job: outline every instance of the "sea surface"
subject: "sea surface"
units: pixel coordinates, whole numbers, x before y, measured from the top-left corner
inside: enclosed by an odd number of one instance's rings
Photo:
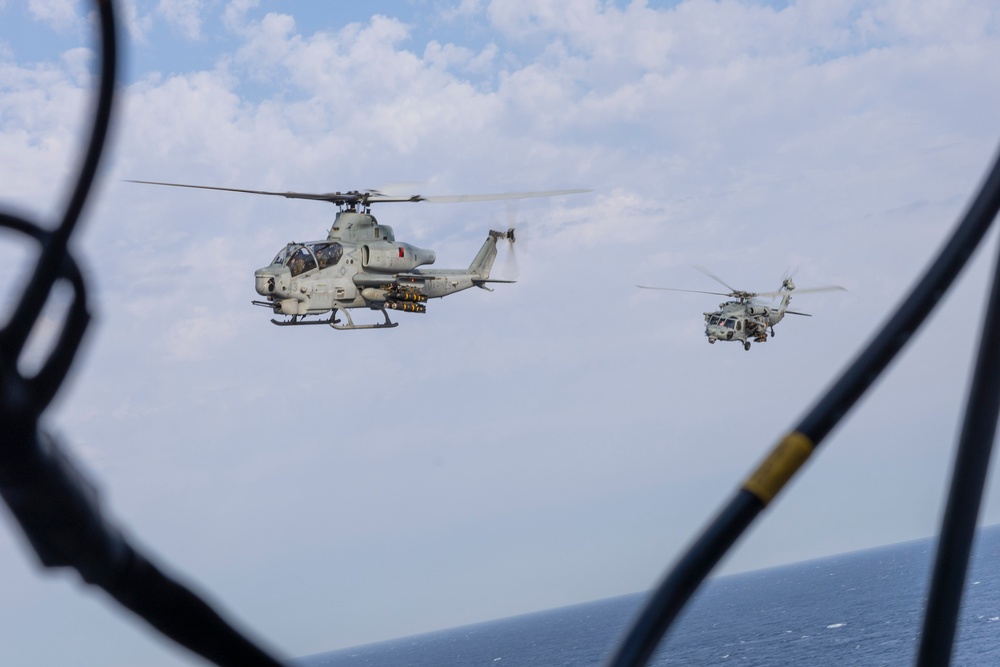
[[[914,661],[936,540],[927,539],[752,572],[713,578],[702,587],[660,646],[650,665],[777,665],[842,666],[911,665]],[[646,592],[300,658],[296,663],[304,667],[438,667],[603,666],[647,596]],[[952,666],[1000,665],[1000,525],[978,531],[963,603]]]

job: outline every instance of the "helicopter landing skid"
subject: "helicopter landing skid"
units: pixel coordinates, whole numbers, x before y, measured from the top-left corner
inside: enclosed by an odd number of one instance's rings
[[[386,322],[371,324],[355,324],[347,310],[335,308],[334,313],[331,317],[324,319],[306,320],[304,315],[293,315],[287,320],[270,319],[272,323],[278,326],[328,325],[339,330],[353,330],[383,328],[393,328],[399,324],[391,321],[385,309],[380,309]],[[338,314],[343,314],[346,319],[346,324],[342,323],[342,320],[338,318]]]
[[[331,324],[334,318],[311,320],[303,320],[304,316],[293,315],[290,319],[282,321],[271,319],[272,323],[278,326],[293,326],[314,325]]]
[[[379,328],[392,328],[398,326],[398,323],[392,322],[389,318],[387,311],[383,308],[378,310],[383,314],[385,320],[383,323],[367,324],[354,324],[349,312],[347,310],[338,308],[334,310],[335,314],[327,321],[331,327],[340,330],[374,329]],[[338,312],[343,314],[347,321],[346,324],[341,324],[339,319],[335,319]]]

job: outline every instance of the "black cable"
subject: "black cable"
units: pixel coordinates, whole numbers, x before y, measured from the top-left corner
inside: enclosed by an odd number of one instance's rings
[[[235,629],[197,595],[158,568],[127,541],[119,529],[104,516],[94,488],[55,440],[38,427],[42,414],[66,377],[89,321],[84,280],[67,246],[95,179],[112,116],[116,66],[115,22],[111,0],[97,0],[102,51],[100,85],[93,127],[77,181],[60,224],[52,232],[18,217],[0,213],[0,225],[33,238],[42,250],[13,316],[0,333],[0,493],[42,564],[48,567],[73,567],[86,582],[98,586],[167,637],[219,665],[229,667],[280,667],[280,663]],[[53,349],[33,377],[24,377],[17,366],[24,346],[57,280],[66,281],[74,294]]]
[[[1000,411],[1000,277],[1000,257],[998,257],[980,341],[953,471],[950,490],[939,537],[917,662],[918,667],[944,666],[949,664],[965,580]]]
[[[723,509],[688,550],[647,600],[643,609],[633,622],[609,663],[610,667],[646,665],[661,639],[700,584],[763,508],[763,504],[748,492],[740,491]]]
[[[909,340],[947,291],[985,235],[1000,209],[1000,157],[998,157],[961,222],[929,268],[859,357],[802,420],[797,429],[818,444],[853,406]]]
[[[111,0],[95,0],[98,8],[101,42],[100,81],[91,132],[78,177],[60,224],[42,243],[42,252],[13,316],[4,330],[0,332],[0,349],[13,358],[19,357],[27,338],[45,303],[67,250],[68,240],[78,221],[97,173],[112,118],[117,67],[117,53],[114,12]]]
[[[638,667],[645,664],[680,611],[722,557],[784,486],[903,348],[948,290],[985,235],[1000,209],[1000,159],[998,155],[975,198],[952,234],[928,269],[860,355],[849,366],[789,435],[783,438],[741,488],[680,559],[651,596],[609,662],[609,667]],[[982,434],[992,440],[993,434]]]
[[[17,355],[8,355],[8,349],[0,346],[0,361],[5,369],[2,375],[5,396],[12,393],[23,395],[21,400],[31,404],[33,413],[40,415],[48,405],[62,383],[82,340],[83,335],[90,318],[86,305],[86,290],[79,268],[70,254],[64,254],[62,264],[55,273],[57,277],[69,283],[73,291],[73,299],[61,333],[49,357],[33,378],[27,380],[20,377],[16,370]],[[43,247],[51,235],[36,225],[11,215],[0,213],[0,227],[5,227],[34,238]]]

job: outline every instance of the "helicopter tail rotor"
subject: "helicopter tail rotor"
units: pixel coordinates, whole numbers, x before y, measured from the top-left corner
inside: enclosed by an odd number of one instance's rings
[[[504,268],[504,276],[509,279],[514,280],[518,279],[520,276],[520,271],[519,262],[516,251],[514,249],[513,243],[511,243],[505,259]]]
[[[504,266],[504,277],[511,279],[517,279],[520,274],[518,255],[516,248],[515,228],[512,226],[501,236],[507,240],[507,248]]]
[[[504,270],[507,277],[514,279],[520,277],[519,256],[518,246],[524,247],[524,241],[526,237],[524,222],[518,220],[517,200],[507,200],[506,205],[507,229],[505,236],[508,244]]]

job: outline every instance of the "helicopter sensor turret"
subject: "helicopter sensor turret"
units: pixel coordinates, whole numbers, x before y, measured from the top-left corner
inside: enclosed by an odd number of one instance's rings
[[[273,265],[255,270],[255,289],[258,294],[262,296],[271,296],[277,294],[281,294],[287,291],[290,280],[290,271],[287,267],[279,265]]]

